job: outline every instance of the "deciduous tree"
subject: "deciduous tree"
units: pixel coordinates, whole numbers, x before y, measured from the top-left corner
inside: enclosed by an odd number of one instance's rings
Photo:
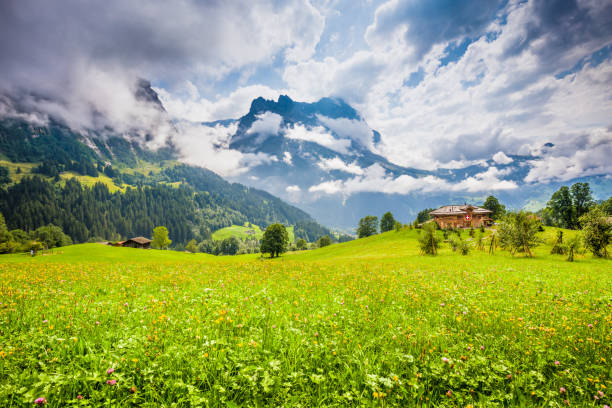
[[[323,235],[325,236],[320,237],[318,241],[318,245],[319,247],[323,247],[331,245],[332,241],[330,237],[327,235]]]
[[[362,238],[377,234],[378,223],[378,219],[376,216],[368,215],[368,216],[361,218],[357,229],[358,238]]]
[[[151,243],[151,247],[158,249],[167,249],[172,242],[169,238],[169,233],[167,228],[163,226],[159,226],[153,229],[153,239]]]
[[[284,225],[277,223],[268,226],[265,231],[262,240],[260,249],[262,253],[269,253],[271,258],[276,257],[285,252],[289,241],[288,233]]]
[[[592,209],[580,218],[580,222],[583,227],[582,231],[583,239],[585,247],[591,251],[596,257],[608,257],[607,247],[610,243],[612,239],[612,225],[605,214],[600,207],[593,207]]]
[[[523,211],[514,213],[510,213],[499,223],[498,230],[498,237],[501,247],[510,251],[513,255],[518,252],[526,253],[530,258],[533,256],[532,249],[541,243],[541,239],[538,235],[539,228],[541,223],[536,217]]]
[[[497,198],[492,195],[488,196],[483,205],[483,208],[487,209],[492,211],[491,218],[495,220],[502,218],[506,211],[505,206],[501,204]]]
[[[395,220],[391,212],[386,212],[381,218],[380,225],[380,229],[381,233],[385,232],[390,231],[393,229],[395,224]]]

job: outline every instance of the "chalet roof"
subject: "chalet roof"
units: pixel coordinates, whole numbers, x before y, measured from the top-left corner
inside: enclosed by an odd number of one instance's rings
[[[472,214],[491,214],[492,211],[480,207],[468,205],[448,205],[439,208],[439,209],[430,212],[429,214],[442,216],[447,215],[457,215],[466,214],[467,210],[471,209]]]
[[[132,241],[135,242],[139,244],[143,244],[150,243],[151,241],[151,240],[141,236],[137,237],[131,238],[124,242]]]

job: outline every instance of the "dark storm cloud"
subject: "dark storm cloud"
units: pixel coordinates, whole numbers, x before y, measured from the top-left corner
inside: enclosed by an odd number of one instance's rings
[[[612,38],[612,1],[606,0],[588,2],[584,1],[580,2],[573,0],[541,0],[530,3],[530,17],[521,36],[509,44],[504,51],[505,57],[517,55],[529,48],[538,55],[541,63],[548,66],[559,64],[558,57],[568,50],[578,46],[584,47],[584,51],[593,52],[607,44]]]
[[[418,59],[428,52],[435,44],[447,42],[458,38],[479,36],[482,32],[491,22],[502,1],[490,1],[468,0],[463,1],[451,0],[430,0],[428,1],[392,1],[379,8],[376,13],[374,24],[368,28],[366,36],[371,43],[388,41],[389,37],[399,28],[405,28],[405,40],[409,46],[414,47],[414,56]]]

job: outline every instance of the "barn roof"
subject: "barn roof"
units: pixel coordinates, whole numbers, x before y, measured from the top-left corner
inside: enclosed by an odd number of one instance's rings
[[[139,244],[143,244],[150,243],[151,241],[151,240],[141,236],[132,238],[124,242],[132,241],[135,242]]]
[[[441,215],[439,216],[448,215],[457,215],[466,214],[468,209],[471,209],[472,214],[490,214],[493,212],[487,209],[475,206],[467,205],[446,205],[448,206],[443,206],[436,210],[430,212],[429,214],[434,215]]]

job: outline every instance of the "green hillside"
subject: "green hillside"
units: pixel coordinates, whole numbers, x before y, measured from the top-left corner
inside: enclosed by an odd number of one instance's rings
[[[259,240],[263,237],[263,230],[258,226],[253,224],[246,223],[242,226],[234,225],[217,230],[212,235],[213,240],[218,241],[233,237],[243,240],[254,237]],[[287,226],[286,228],[289,236],[289,240],[291,243],[295,242],[294,230],[294,226]]]
[[[275,222],[298,226],[295,234],[310,241],[331,232],[318,224],[305,212],[264,191],[229,182],[207,169],[185,165],[176,161],[176,155],[170,145],[154,151],[116,135],[88,139],[64,126],[53,122],[46,126],[40,127],[18,120],[2,119],[0,125],[0,165],[8,170],[11,182],[8,186],[0,186],[0,211],[5,217],[9,229],[31,230],[50,223],[61,226],[76,243],[91,240],[117,240],[139,235],[150,236],[154,226],[163,225],[169,228],[175,244],[184,245],[192,239],[201,242],[213,231],[236,225],[250,223],[264,227]],[[175,190],[163,190],[166,185]],[[222,237],[232,235],[221,232]]]

